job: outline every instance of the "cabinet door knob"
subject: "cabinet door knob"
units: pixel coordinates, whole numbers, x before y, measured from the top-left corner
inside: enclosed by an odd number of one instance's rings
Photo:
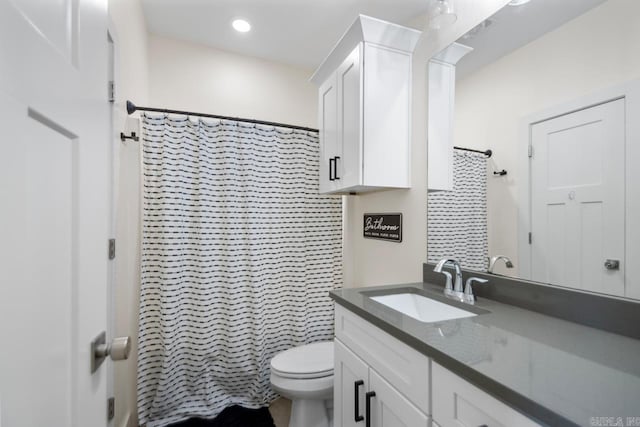
[[[364,420],[364,416],[360,415],[359,400],[359,388],[364,385],[364,381],[363,380],[359,380],[354,382],[354,420],[355,422],[359,422]]]
[[[365,394],[366,406],[365,413],[366,411],[366,427],[371,427],[371,398],[375,397],[376,395],[375,391],[370,391]]]

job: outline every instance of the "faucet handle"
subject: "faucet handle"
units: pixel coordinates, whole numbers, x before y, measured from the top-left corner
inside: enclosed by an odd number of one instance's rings
[[[475,297],[473,293],[472,283],[474,282],[482,284],[488,282],[488,280],[475,277],[471,277],[466,280],[464,292],[464,297],[466,301],[467,302],[473,304],[475,301]]]
[[[442,271],[441,274],[445,275],[446,279],[445,290],[453,290],[452,278],[452,274],[446,271]]]

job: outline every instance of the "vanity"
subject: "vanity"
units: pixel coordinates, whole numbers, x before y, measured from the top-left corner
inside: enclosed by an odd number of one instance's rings
[[[341,426],[357,426],[359,421],[364,421],[366,426],[456,426],[455,421],[470,426],[490,425],[519,426],[535,426],[539,425],[506,405],[436,362],[426,354],[410,346],[344,307],[336,305],[335,367],[334,372],[335,419]]]
[[[636,361],[640,352],[640,336],[625,336],[621,333],[640,335],[633,328],[619,329],[614,333],[555,317],[551,309],[542,314],[535,302],[529,306],[527,300],[533,294],[539,302],[560,301],[573,298],[574,291],[552,288],[548,292],[534,284],[522,282],[524,299],[513,305],[479,296],[473,306],[443,297],[444,280],[438,282],[432,273],[433,265],[425,264],[425,281],[421,283],[335,290],[331,295],[335,302],[334,422],[336,427],[403,426],[475,427],[482,426],[588,426],[619,417],[627,424],[640,420],[640,367]],[[420,303],[398,305],[393,301],[400,295],[411,295],[451,307],[455,314],[439,313],[446,320],[428,319],[420,320]],[[608,317],[614,310],[638,319],[637,304],[627,301],[609,299],[590,320],[598,322],[597,316]],[[507,285],[502,286],[505,278],[500,278],[483,292],[504,301],[514,298]],[[591,309],[596,309],[597,300],[583,302]],[[617,329],[616,324],[601,324],[604,328]],[[428,313],[434,313],[433,307],[424,307]],[[581,298],[595,298],[585,294]]]

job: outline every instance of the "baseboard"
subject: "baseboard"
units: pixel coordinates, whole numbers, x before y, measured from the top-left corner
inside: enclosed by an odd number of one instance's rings
[[[130,412],[128,412],[124,417],[122,422],[119,427],[138,427],[137,424],[136,424],[131,421],[133,421]]]

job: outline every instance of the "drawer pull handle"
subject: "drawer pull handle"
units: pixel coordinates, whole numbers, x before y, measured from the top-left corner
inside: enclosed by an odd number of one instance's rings
[[[335,158],[330,158],[329,161],[329,179],[330,181],[334,181],[335,179],[333,176],[334,167],[333,165],[335,161]]]
[[[371,398],[376,396],[376,393],[373,391],[365,393],[366,407],[366,411],[365,409],[366,415],[366,427],[371,427]]]
[[[359,398],[359,388],[364,385],[364,381],[363,380],[359,380],[354,382],[354,420],[355,422],[359,422],[364,420],[364,416],[360,415]]]
[[[337,155],[334,159],[334,180],[340,180],[339,176],[338,178],[337,166],[338,160],[341,158],[338,156]]]

